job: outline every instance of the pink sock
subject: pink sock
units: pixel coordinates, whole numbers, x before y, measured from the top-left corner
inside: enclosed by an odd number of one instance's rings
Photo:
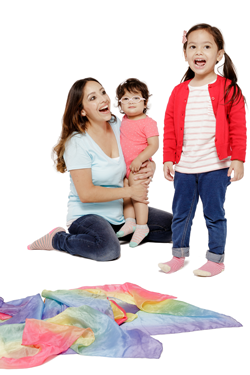
[[[134,218],[127,218],[125,221],[125,223],[116,234],[118,238],[125,236],[134,232],[136,228],[136,222]]]
[[[137,223],[136,228],[136,229],[131,239],[131,243],[130,241],[129,246],[133,248],[134,247],[138,246],[141,241],[147,236],[149,232],[149,228],[148,228],[147,224],[143,225],[138,225]]]
[[[60,227],[57,227],[44,236],[39,239],[35,241],[30,245],[29,245],[26,247],[30,250],[50,250],[54,249],[52,246],[52,240],[55,234],[58,232],[64,231],[65,233],[65,229]]]
[[[172,273],[177,271],[183,267],[184,265],[184,263],[185,257],[180,257],[180,258],[173,256],[173,257],[169,262],[163,263],[159,263],[158,265],[161,269],[163,271],[166,273]]]
[[[223,271],[224,271],[225,267],[224,263],[219,263],[213,262],[208,260],[207,263],[198,269],[193,271],[195,275],[199,276],[208,277],[217,275]]]

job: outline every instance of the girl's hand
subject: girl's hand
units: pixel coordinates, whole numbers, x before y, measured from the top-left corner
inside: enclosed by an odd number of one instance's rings
[[[232,172],[233,171],[234,171],[234,175],[232,179],[231,177],[231,182],[238,181],[242,179],[244,175],[244,165],[243,161],[237,160],[233,160],[231,163],[231,164],[228,171],[228,176],[231,176]]]
[[[136,201],[142,202],[142,203],[146,204],[150,203],[148,201],[148,186],[142,183],[138,183],[138,184],[133,185],[130,187],[131,191],[131,198]]]
[[[164,176],[167,180],[172,181],[173,181],[174,177],[173,177],[175,172],[174,171],[173,166],[173,162],[165,162],[163,168]]]
[[[144,183],[148,185],[152,180],[153,176],[155,172],[156,167],[154,162],[152,161],[145,161],[141,166],[140,171],[135,173],[134,176],[134,180],[144,180],[143,184]]]
[[[140,169],[142,165],[142,163],[137,156],[132,162],[129,168],[130,168],[130,169],[134,174],[134,172],[138,172]]]

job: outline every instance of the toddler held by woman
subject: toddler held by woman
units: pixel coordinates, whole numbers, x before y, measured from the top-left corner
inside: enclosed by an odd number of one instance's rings
[[[149,160],[158,149],[159,145],[157,123],[152,119],[146,115],[148,109],[147,105],[150,94],[146,84],[136,79],[132,78],[119,85],[116,91],[119,108],[121,113],[125,114],[122,120],[120,131],[120,139],[126,165],[126,177],[130,186],[136,183],[135,177],[135,173],[139,171],[145,161]],[[130,247],[135,247],[149,234],[149,229],[147,224],[148,218],[148,208],[146,204],[130,199],[124,199],[124,211],[125,223],[121,229],[116,233],[118,237],[122,237],[134,232],[130,243]]]

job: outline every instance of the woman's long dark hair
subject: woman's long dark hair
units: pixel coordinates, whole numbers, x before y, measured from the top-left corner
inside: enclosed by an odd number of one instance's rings
[[[241,90],[237,83],[238,78],[237,77],[236,70],[232,61],[228,55],[224,52],[225,61],[223,65],[223,76],[226,78],[225,85],[224,97],[226,104],[232,104],[239,102],[242,96]],[[190,28],[186,35],[187,39],[190,33],[197,30],[205,30],[212,35],[217,46],[219,51],[223,49],[225,44],[222,34],[218,28],[210,26],[209,24],[198,24]],[[189,67],[181,81],[182,82],[192,79],[195,75],[191,68]],[[233,92],[228,101],[226,102],[227,99],[231,90],[233,88]],[[186,51],[187,45],[187,41],[186,41],[183,46],[184,51]],[[231,80],[231,83],[226,87],[227,79]]]
[[[83,108],[82,104],[84,93],[84,88],[87,82],[94,81],[100,84],[96,79],[90,77],[88,78],[82,79],[75,82],[71,88],[68,95],[65,109],[62,121],[62,129],[60,137],[58,142],[52,151],[55,156],[54,159],[56,166],[57,171],[63,173],[67,170],[63,156],[65,149],[65,144],[67,140],[71,137],[74,132],[84,133],[87,127],[88,120],[86,116],[82,116],[81,112]],[[111,116],[115,119],[117,118],[114,115]]]

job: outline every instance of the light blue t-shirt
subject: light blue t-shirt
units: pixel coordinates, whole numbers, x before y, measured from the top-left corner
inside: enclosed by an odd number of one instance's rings
[[[111,188],[116,188],[123,187],[123,181],[126,171],[126,167],[120,143],[120,127],[121,123],[119,119],[116,121],[109,121],[115,135],[119,151],[119,158],[111,158],[105,154],[101,148],[97,144],[87,133],[75,133],[67,142],[65,146],[64,159],[68,171],[79,169],[91,168],[92,178],[93,185]],[[123,209],[123,199],[108,202],[94,203],[82,203],[79,198],[72,179],[70,175],[70,190],[68,204],[67,222],[71,222],[84,215],[91,214],[95,214],[101,216],[112,224],[120,224],[124,222]]]

